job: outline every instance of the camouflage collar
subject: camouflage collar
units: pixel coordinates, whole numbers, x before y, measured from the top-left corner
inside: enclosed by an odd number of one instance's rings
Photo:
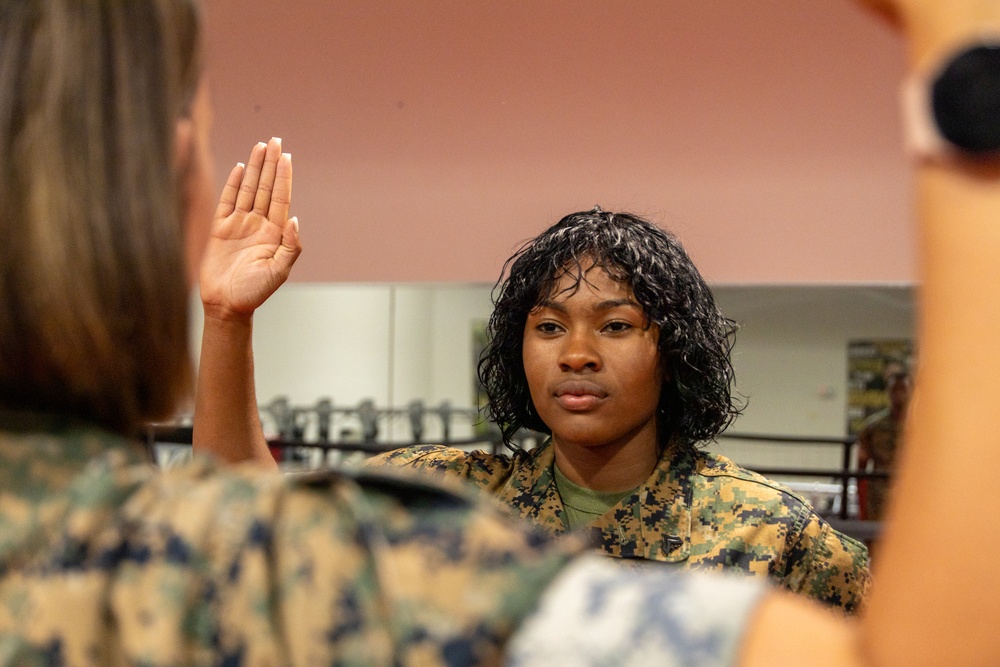
[[[568,526],[563,505],[556,487],[554,472],[554,451],[550,439],[529,452],[519,451],[515,452],[511,468],[511,475],[503,486],[496,492],[501,501],[511,506],[518,515],[536,524],[553,533],[561,533],[566,531]]]
[[[40,525],[60,526],[62,516],[71,501],[95,509],[111,504],[143,475],[152,471],[147,462],[144,450],[139,444],[95,428],[53,417],[31,413],[0,410],[0,545],[0,571],[12,554],[7,552],[17,544],[29,544],[28,533],[40,533]]]
[[[690,479],[696,464],[696,455],[676,445],[668,447],[649,477],[633,494],[625,498],[590,527],[594,542],[605,552],[623,558],[639,558],[664,562],[676,562],[686,560],[690,553],[691,509],[692,497]],[[554,450],[550,440],[530,452],[516,454],[511,476],[498,492],[499,499],[514,508],[519,515],[554,533],[566,532],[567,528],[564,508],[556,487],[553,472]]]

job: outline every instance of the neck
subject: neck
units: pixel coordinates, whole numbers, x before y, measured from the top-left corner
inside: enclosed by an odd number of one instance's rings
[[[585,446],[564,441],[553,435],[555,462],[559,469],[571,482],[595,491],[608,492],[619,492],[631,490],[641,485],[649,476],[659,460],[660,450],[654,426],[649,433],[642,432],[624,441],[597,446],[589,445]]]

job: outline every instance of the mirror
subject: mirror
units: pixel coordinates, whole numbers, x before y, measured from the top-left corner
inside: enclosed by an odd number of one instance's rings
[[[335,407],[356,407],[368,399],[381,408],[405,409],[414,400],[422,400],[428,409],[446,403],[456,410],[475,408],[476,335],[491,312],[490,284],[393,285],[291,284],[284,286],[255,316],[256,391],[261,405],[283,395],[295,406],[308,406],[328,397]],[[740,325],[733,353],[737,390],[749,400],[745,411],[730,428],[731,433],[842,437],[847,433],[847,347],[851,341],[912,339],[914,335],[914,289],[904,285],[786,286],[721,285],[713,287],[721,310]],[[816,448],[752,445],[724,439],[711,447],[749,466],[806,465],[838,467],[840,454],[819,452]],[[405,442],[412,439],[409,417],[404,411],[380,428],[380,440]],[[449,436],[460,439],[474,436],[473,419],[455,419]],[[442,425],[429,419],[422,435],[429,441],[443,436]],[[192,341],[200,338],[200,307],[194,303]]]

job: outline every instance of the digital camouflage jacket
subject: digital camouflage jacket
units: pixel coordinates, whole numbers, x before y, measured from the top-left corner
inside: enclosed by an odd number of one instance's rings
[[[203,460],[161,473],[148,464],[142,447],[99,431],[24,414],[1,413],[0,418],[0,665],[321,665],[419,665],[469,664],[496,661],[506,641],[574,551],[571,542],[556,541],[428,483],[370,471],[350,475],[327,473],[290,477],[247,468],[223,469]]]
[[[702,569],[734,570],[750,575],[765,575],[786,588],[852,613],[861,609],[870,583],[866,546],[838,532],[814,512],[809,503],[784,486],[744,469],[721,455],[670,447],[642,486],[590,526],[594,543],[611,556],[664,562]],[[489,491],[518,515],[554,533],[565,533],[567,524],[553,473],[554,451],[550,441],[533,450],[501,456],[430,445],[398,450],[369,459],[368,465],[388,464],[420,469],[466,479]]]

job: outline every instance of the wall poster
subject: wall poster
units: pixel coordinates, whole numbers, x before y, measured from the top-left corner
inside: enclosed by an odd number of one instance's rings
[[[875,413],[888,407],[889,403],[886,387],[886,378],[895,369],[914,371],[914,350],[912,340],[906,339],[872,340],[850,341],[848,345],[848,360],[847,429],[850,436],[856,435],[865,419]]]

